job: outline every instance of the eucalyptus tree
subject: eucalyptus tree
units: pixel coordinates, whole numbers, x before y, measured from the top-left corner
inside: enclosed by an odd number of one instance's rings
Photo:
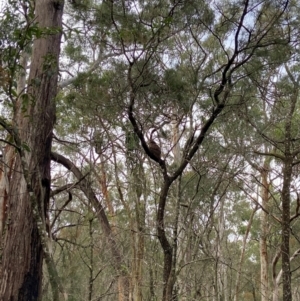
[[[95,55],[94,66],[104,63],[91,78],[88,73],[83,73],[75,80],[69,80],[83,99],[88,95],[90,100],[89,105],[98,117],[107,114],[107,120],[99,119],[95,118],[95,128],[107,133],[111,141],[125,143],[120,134],[123,130],[126,136],[130,130],[121,126],[122,120],[128,119],[145,153],[153,162],[146,164],[144,157],[139,165],[153,173],[153,183],[160,183],[160,188],[154,187],[154,195],[158,194],[156,221],[156,228],[164,260],[162,275],[163,285],[161,299],[166,300],[176,299],[177,251],[178,238],[176,233],[178,225],[176,213],[166,220],[165,213],[174,211],[175,207],[172,203],[173,186],[178,183],[186,168],[194,168],[193,160],[204,161],[204,156],[198,150],[207,147],[203,142],[206,137],[212,135],[215,121],[219,118],[219,122],[228,123],[231,108],[241,104],[246,91],[241,91],[239,85],[250,74],[257,74],[267,67],[256,59],[273,45],[288,43],[289,37],[284,35],[276,37],[273,30],[280,23],[289,2],[266,2],[260,5],[254,1],[246,1],[242,3],[216,3],[210,5],[204,1],[197,3],[191,1],[168,3],[163,1],[145,2],[104,2],[93,4],[90,9],[95,14],[89,13],[89,6],[73,3],[76,18],[82,20],[87,37],[84,41],[90,43],[91,49],[82,47],[81,43],[71,44],[67,49],[74,59],[82,58],[83,65],[88,61],[88,55]],[[162,149],[162,158],[154,154],[148,146],[147,141],[155,129],[157,134],[155,139]],[[113,145],[105,143],[99,149],[103,156],[103,149],[113,157],[113,152],[107,149]],[[111,127],[109,115],[115,119],[117,126]],[[80,68],[80,64],[70,64],[71,71]],[[71,90],[68,96],[75,96],[69,103],[77,98]],[[54,155],[55,160],[63,162],[62,158]],[[93,119],[90,113],[84,120]],[[233,124],[237,124],[238,120],[231,119]],[[117,143],[118,147],[130,149]],[[120,200],[125,194],[119,193]],[[100,208],[103,219],[104,209]],[[122,202],[122,206],[127,207],[126,202]],[[116,111],[112,114],[112,105]],[[92,67],[88,72],[96,70]],[[235,93],[242,97],[234,97]],[[105,65],[102,58],[106,58]],[[139,153],[141,148],[137,146]]]
[[[294,243],[292,245],[293,238],[289,236],[294,234],[294,222],[299,212],[294,209],[298,201],[297,192],[298,182],[296,173],[298,162],[297,129],[298,111],[298,90],[297,86],[298,72],[295,68],[295,60],[298,55],[297,45],[282,47],[277,47],[272,51],[273,55],[269,56],[270,52],[263,55],[259,60],[273,61],[269,71],[262,73],[263,78],[259,80],[249,77],[257,90],[253,95],[254,102],[252,108],[245,105],[239,113],[239,117],[244,116],[249,125],[254,129],[251,135],[251,142],[248,142],[248,162],[262,174],[262,180],[255,179],[262,188],[262,216],[266,216],[269,221],[261,220],[266,225],[262,229],[261,236],[269,244],[264,247],[264,254],[265,260],[272,261],[272,272],[270,266],[264,270],[265,275],[272,274],[273,286],[273,300],[278,300],[280,293],[280,283],[283,278],[283,300],[291,300],[293,291],[293,274],[290,267],[294,262],[298,249]],[[281,226],[282,240],[275,243],[274,234],[270,231]],[[296,24],[291,21],[291,40],[298,35],[297,27],[292,27]],[[281,256],[282,258],[282,270],[276,268]],[[263,297],[267,300],[271,294],[271,290]],[[266,280],[263,284],[267,287],[271,286]],[[291,11],[296,10],[296,6],[291,6]],[[276,252],[272,246],[277,248]]]
[[[289,36],[284,34],[279,37],[274,35],[274,28],[281,28],[285,34],[289,24],[282,23],[289,1],[240,1],[236,2],[180,1],[71,1],[67,7],[67,16],[64,31],[66,59],[61,62],[61,74],[69,76],[59,85],[63,89],[57,98],[58,109],[56,130],[58,135],[52,135],[55,117],[55,103],[61,30],[62,1],[37,1],[34,15],[31,1],[23,7],[26,26],[36,25],[33,32],[38,37],[34,41],[27,90],[17,98],[8,88],[12,109],[11,124],[0,118],[1,124],[14,140],[6,142],[15,146],[18,152],[10,180],[7,200],[9,217],[3,254],[1,291],[7,299],[34,300],[39,298],[42,256],[52,263],[47,244],[46,217],[50,193],[50,159],[62,165],[73,173],[76,181],[65,186],[68,192],[80,187],[82,193],[77,200],[87,200],[102,229],[110,254],[110,259],[118,284],[116,291],[119,300],[140,300],[145,296],[166,301],[178,299],[183,283],[179,281],[180,252],[192,244],[182,237],[180,217],[185,207],[181,205],[184,193],[182,183],[184,176],[192,170],[197,173],[204,166],[209,171],[214,163],[205,166],[206,151],[212,152],[206,139],[219,138],[218,133],[226,123],[238,124],[231,114],[231,109],[244,101],[239,83],[247,83],[246,77],[263,71],[266,66],[257,59],[276,45],[289,43]],[[216,181],[210,204],[212,209],[216,199],[220,199],[224,210],[226,198],[220,198],[227,190],[224,178],[220,176],[221,181]],[[9,268],[14,257],[28,249],[26,261],[33,266],[18,264],[25,268],[16,275],[17,262]],[[218,241],[218,256],[224,258],[221,247],[225,233],[224,222],[217,227],[222,233]],[[224,158],[222,152],[216,152],[215,159],[227,166],[231,156]],[[147,145],[151,139],[161,148],[161,156]],[[199,296],[196,282],[189,295],[196,300]],[[56,269],[50,264],[49,274],[57,280]],[[84,160],[82,171],[78,167],[78,156]],[[52,137],[56,140],[54,151],[50,154]],[[145,258],[148,263],[159,262],[146,270]],[[216,288],[218,297],[222,297],[225,290]],[[220,276],[212,276],[214,282],[222,283]],[[110,188],[108,179],[112,174],[114,179]],[[156,252],[154,256],[146,251],[148,247]],[[189,217],[187,226],[192,227],[193,219]],[[63,150],[73,161],[58,152]],[[200,203],[197,207],[200,218],[202,208]],[[209,282],[202,286],[209,291]],[[215,239],[212,232],[207,241]],[[206,266],[210,271],[210,262],[206,261]],[[214,272],[221,271],[221,264]],[[141,289],[146,284],[149,289]],[[58,297],[58,287],[54,296]],[[60,135],[68,136],[61,140]],[[154,280],[154,271],[158,274]]]
[[[282,273],[283,287],[283,300],[291,300],[292,296],[292,292],[291,283],[292,285],[290,262],[292,258],[290,248],[290,238],[293,222],[298,216],[298,211],[291,215],[291,204],[297,200],[297,196],[295,188],[297,187],[297,178],[294,171],[298,164],[299,148],[297,144],[297,138],[298,102],[298,74],[289,65],[294,62],[287,62],[283,65],[278,67],[279,76],[272,78],[268,82],[268,94],[264,96],[267,102],[267,114],[270,114],[270,118],[267,123],[261,125],[253,123],[250,110],[248,112],[248,120],[254,126],[256,131],[264,138],[269,150],[257,149],[254,150],[257,155],[270,157],[275,159],[276,165],[270,167],[280,184],[272,188],[280,194],[280,201],[277,205],[280,209],[279,215],[275,219],[280,222],[282,236],[281,243],[281,247],[274,259],[273,269],[275,268],[278,260],[278,256],[282,256],[282,271],[279,275]],[[278,288],[280,276],[276,279],[276,270],[273,270],[274,288],[274,300],[278,299]]]
[[[10,17],[9,9],[19,10],[19,15],[15,16],[22,20],[17,28],[11,28],[14,41],[4,40],[2,44],[4,48],[4,58],[3,67],[9,76],[5,91],[8,105],[12,109],[7,119],[2,115],[0,121],[1,125],[10,137],[4,141],[14,147],[17,153],[12,169],[4,176],[8,183],[2,192],[7,194],[7,221],[3,246],[1,269],[1,289],[0,293],[3,300],[39,300],[41,291],[41,277],[44,256],[49,264],[53,268],[47,230],[47,214],[50,190],[50,159],[52,132],[55,120],[55,98],[57,91],[58,65],[62,24],[63,1],[42,0],[37,2],[27,1],[20,3],[11,2],[11,6],[7,9],[3,23]],[[26,91],[17,92],[15,88],[18,71],[22,72],[22,67],[19,63],[20,56],[31,41],[35,37],[32,47],[32,53],[30,63],[30,70],[26,87]],[[55,269],[52,269],[51,277],[55,277]]]
[[[270,42],[272,28],[279,20],[285,10],[288,3],[281,3],[280,8],[270,20],[268,24],[259,25],[270,4],[255,7],[254,3],[246,1],[243,6],[227,5],[218,5],[220,16],[216,13],[212,19],[206,16],[213,16],[213,12],[209,6],[202,4],[201,8],[195,4],[183,3],[179,14],[169,12],[171,20],[163,30],[155,32],[156,36],[144,51],[133,49],[130,55],[126,53],[127,47],[127,41],[121,37],[120,41],[128,63],[127,71],[129,90],[127,113],[134,130],[138,136],[147,155],[159,165],[162,175],[162,180],[157,211],[157,234],[164,254],[163,287],[163,300],[174,300],[174,286],[176,279],[172,265],[174,259],[174,248],[170,241],[165,219],[165,211],[168,204],[168,195],[171,185],[178,179],[197,152],[218,117],[230,103],[230,97],[235,85],[245,74],[244,72],[251,63],[257,49],[267,47]],[[166,145],[165,156],[158,158],[147,145],[143,128],[144,121],[138,109],[142,102],[146,107],[149,102],[149,95],[139,95],[147,81],[142,81],[148,69],[149,63],[153,57],[158,60],[157,55],[161,51],[166,57],[170,53],[177,58],[178,62],[174,63],[176,67],[172,67],[172,55],[167,69],[178,75],[182,64],[186,70],[185,76],[190,79],[184,82],[185,78],[181,81],[183,97],[182,104],[189,105],[188,108],[178,106],[177,118],[190,118],[194,124],[189,138],[185,140],[183,127],[179,136],[183,139],[176,142],[183,144],[180,163],[173,169],[169,168],[171,159],[168,154],[175,144]],[[161,128],[168,123],[168,116],[164,113],[169,111],[169,104],[166,100],[161,103],[158,111],[153,116],[153,127]],[[187,48],[186,53],[187,57],[186,61],[175,49],[166,51],[157,43],[164,38],[165,31],[172,35],[168,40]],[[187,19],[188,28],[183,28],[184,36],[176,32],[183,11]],[[257,18],[253,23],[248,23],[249,13]],[[183,92],[191,84],[190,94]],[[232,47],[226,45],[230,40],[232,36]],[[134,45],[136,49],[139,42],[137,39]],[[166,65],[162,55],[161,60],[162,64]],[[189,112],[193,112],[192,117],[190,117]],[[114,24],[118,30],[118,23]],[[286,43],[288,39],[281,41]],[[177,91],[177,97],[181,93]]]

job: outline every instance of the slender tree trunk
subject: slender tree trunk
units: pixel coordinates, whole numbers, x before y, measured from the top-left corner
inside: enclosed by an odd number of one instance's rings
[[[284,162],[283,177],[284,177],[281,197],[282,199],[282,244],[281,248],[282,268],[283,292],[283,301],[292,301],[291,284],[290,256],[290,248],[289,244],[290,236],[290,188],[292,169],[292,164],[291,160],[287,160],[287,162]]]
[[[283,183],[281,195],[282,207],[282,243],[281,247],[282,269],[283,293],[282,301],[292,301],[291,275],[290,264],[290,248],[289,244],[290,236],[290,192],[292,177],[293,162],[292,141],[293,136],[292,133],[292,121],[299,95],[299,83],[295,81],[289,70],[286,65],[286,70],[294,84],[293,94],[291,95],[290,104],[290,108],[285,121],[285,136],[284,149],[283,172],[282,170],[283,178]]]
[[[279,295],[279,286],[283,271],[282,268],[279,272],[276,277],[275,270],[275,268],[281,253],[282,252],[277,252],[277,253],[274,258],[273,263],[273,283],[274,281],[273,296],[272,301],[278,301]],[[297,249],[294,253],[290,258],[290,262],[299,256],[300,252],[300,249]]]
[[[282,271],[282,269],[280,272],[277,277],[276,272],[276,267],[277,263],[279,260],[281,254],[281,250],[278,250],[278,251],[274,257],[272,263],[272,274],[273,284],[272,301],[278,301],[279,295],[279,281],[281,277]]]
[[[89,268],[89,273],[88,288],[89,286],[88,293],[88,301],[92,301],[94,284],[94,277],[93,273],[94,263],[94,244],[93,231],[93,227],[92,222],[93,224],[93,218],[90,218],[89,221],[89,235],[90,243],[89,250],[90,256],[89,261],[89,265],[88,270]]]
[[[142,162],[138,160],[134,162],[129,155],[127,159],[128,178],[130,183],[128,189],[128,196],[130,203],[134,203],[134,211],[131,212],[130,206],[125,206],[129,218],[131,231],[131,267],[130,265],[131,273],[130,300],[135,301],[143,301],[142,284],[143,262],[144,261],[145,227],[146,202],[147,196],[145,184],[145,176],[142,164]]]
[[[164,184],[161,191],[160,198],[157,215],[157,228],[158,238],[160,242],[164,254],[163,277],[163,294],[162,301],[172,301],[172,297],[173,283],[171,278],[171,274],[173,257],[173,250],[171,245],[168,240],[165,232],[164,217],[166,201],[168,193],[171,183],[170,179],[167,176],[164,181]]]
[[[240,258],[237,275],[235,287],[234,299],[232,300],[236,301],[239,301],[240,285],[240,281],[242,270],[245,254],[247,241],[250,231],[253,222],[254,216],[258,208],[258,205],[256,205],[256,206],[253,210],[247,225],[246,232],[243,239],[242,249],[241,253]]]
[[[3,254],[0,295],[2,300],[19,301],[37,300],[40,298],[43,256],[43,242],[36,218],[39,214],[45,223],[50,191],[50,157],[52,137],[52,132],[55,120],[55,104],[54,99],[57,92],[58,61],[60,50],[60,44],[61,32],[38,39],[34,41],[29,80],[28,92],[30,99],[25,113],[16,106],[13,125],[20,141],[19,147],[26,144],[30,151],[23,151],[23,157],[18,156],[11,178],[11,184],[9,188],[7,214],[10,221],[6,231]],[[39,0],[36,4],[36,19],[41,28],[62,28],[63,1]],[[35,199],[37,204],[33,204],[32,199]],[[29,168],[24,170],[24,164]],[[39,212],[33,211],[35,207]]]
[[[179,226],[180,203],[181,201],[181,174],[176,182],[176,190],[174,198],[175,210],[175,216],[172,243],[173,255],[172,268],[170,277],[170,281],[172,281],[172,289],[175,285],[177,280],[176,273],[178,257],[178,246]],[[173,289],[172,295],[172,301],[177,301],[178,299],[178,293],[177,289]]]
[[[80,189],[82,190],[93,207],[95,211],[95,215],[97,219],[98,219],[103,230],[103,232],[107,240],[108,246],[110,248],[113,259],[113,263],[114,267],[118,274],[118,291],[119,301],[125,301],[129,300],[129,280],[126,261],[118,246],[114,232],[111,227],[106,215],[104,209],[99,201],[96,196],[89,182],[75,165],[69,160],[63,156],[53,152],[52,151],[51,156],[52,160],[61,164],[71,171],[78,180]]]
[[[133,252],[134,258],[133,256],[132,273],[132,301],[143,301],[142,286],[143,267],[144,251],[144,243],[145,245],[144,236],[144,224],[145,214],[143,204],[136,204],[140,208],[136,208],[137,214],[140,216],[137,216],[137,233],[133,233],[133,241],[134,245],[133,248]],[[140,200],[137,201],[140,203]]]
[[[101,172],[101,176],[98,176],[98,178],[101,189],[109,214],[111,222],[109,224],[111,233],[112,233],[115,238],[117,235],[117,224],[115,218],[115,212],[112,201],[110,197],[107,182],[107,176],[105,168],[105,163],[103,158],[101,154],[100,155],[101,161],[100,166]],[[119,301],[128,300],[130,293],[129,281],[129,277],[124,275],[120,276],[118,276],[118,281],[117,285],[118,289],[118,299]],[[131,223],[131,218],[130,221]],[[125,267],[124,265],[123,268]]]
[[[222,243],[223,245],[225,226],[224,205],[224,200],[220,200],[220,210],[218,218],[217,232],[216,247],[216,259],[217,257],[216,266],[216,280],[215,278],[216,286],[216,290],[217,300],[220,301],[227,301],[225,292],[226,290],[225,283],[225,279],[226,275],[225,274],[224,263],[223,252],[223,248]]]
[[[262,210],[261,215],[261,222],[260,229],[261,227],[260,246],[260,262],[261,270],[260,268],[261,278],[261,301],[269,301],[269,290],[268,267],[268,257],[267,246],[268,224],[268,214]],[[268,202],[269,196],[269,192],[268,173],[269,165],[266,160],[263,169],[261,172],[262,181],[261,196],[262,204],[263,208],[267,209]]]
[[[175,291],[174,286],[176,282],[176,272],[178,256],[178,246],[179,224],[180,203],[181,201],[181,174],[176,181],[176,191],[174,196],[175,212],[175,218],[173,224],[172,250],[173,252],[172,268],[170,273],[169,280],[172,292],[171,293],[171,297],[172,301],[178,300],[177,291]],[[176,119],[172,121],[172,142],[174,146],[172,151],[173,151],[174,161],[175,166],[179,166],[180,162],[180,146],[178,142],[179,140],[179,124]]]

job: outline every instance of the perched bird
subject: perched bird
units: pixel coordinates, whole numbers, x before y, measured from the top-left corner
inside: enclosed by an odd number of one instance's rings
[[[161,157],[161,150],[158,144],[152,139],[150,139],[148,145],[150,152],[158,159],[162,158]]]

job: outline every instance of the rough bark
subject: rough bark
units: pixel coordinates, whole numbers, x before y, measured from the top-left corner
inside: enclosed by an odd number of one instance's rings
[[[0,172],[0,239],[1,243],[3,242],[2,238],[4,226],[6,221],[7,213],[7,202],[9,190],[9,184],[16,157],[16,151],[12,145],[7,144],[3,150],[2,148],[2,156]],[[28,62],[28,54],[29,53],[25,52],[21,54],[20,61],[20,65],[22,68],[18,75],[17,88],[17,94],[21,96],[26,87],[26,69]]]
[[[52,132],[55,120],[55,104],[54,99],[57,92],[58,61],[60,50],[60,43],[61,33],[47,35],[34,41],[29,78],[28,92],[31,101],[29,102],[25,112],[20,110],[20,105],[16,106],[13,125],[15,134],[14,138],[19,149],[19,155],[16,159],[15,167],[12,173],[8,197],[7,212],[9,220],[5,237],[2,263],[0,297],[4,300],[27,300],[39,300],[40,296],[43,256],[43,241],[41,235],[41,226],[37,222],[38,215],[45,224],[50,190],[50,157],[52,137]],[[41,28],[52,28],[61,29],[62,25],[63,1],[40,0],[36,2],[36,20]],[[22,149],[23,144],[28,145],[29,151]]]
[[[4,154],[1,165],[0,172],[0,241],[2,244],[2,237],[5,226],[7,215],[7,207],[9,188],[9,183],[11,175],[11,173],[14,167],[15,157],[15,151],[12,146],[8,145],[7,145],[4,150]]]

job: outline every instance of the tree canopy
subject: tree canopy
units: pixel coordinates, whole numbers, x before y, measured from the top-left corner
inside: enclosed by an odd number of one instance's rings
[[[0,59],[1,156],[0,183],[0,297],[4,300],[60,300],[177,301],[300,300],[300,292],[298,287],[300,242],[298,232],[300,200],[299,189],[300,139],[298,127],[300,121],[299,20],[300,6],[297,0],[259,1],[255,0],[219,1],[165,0],[141,1],[81,0],[66,1],[58,0],[8,0],[1,6]]]

